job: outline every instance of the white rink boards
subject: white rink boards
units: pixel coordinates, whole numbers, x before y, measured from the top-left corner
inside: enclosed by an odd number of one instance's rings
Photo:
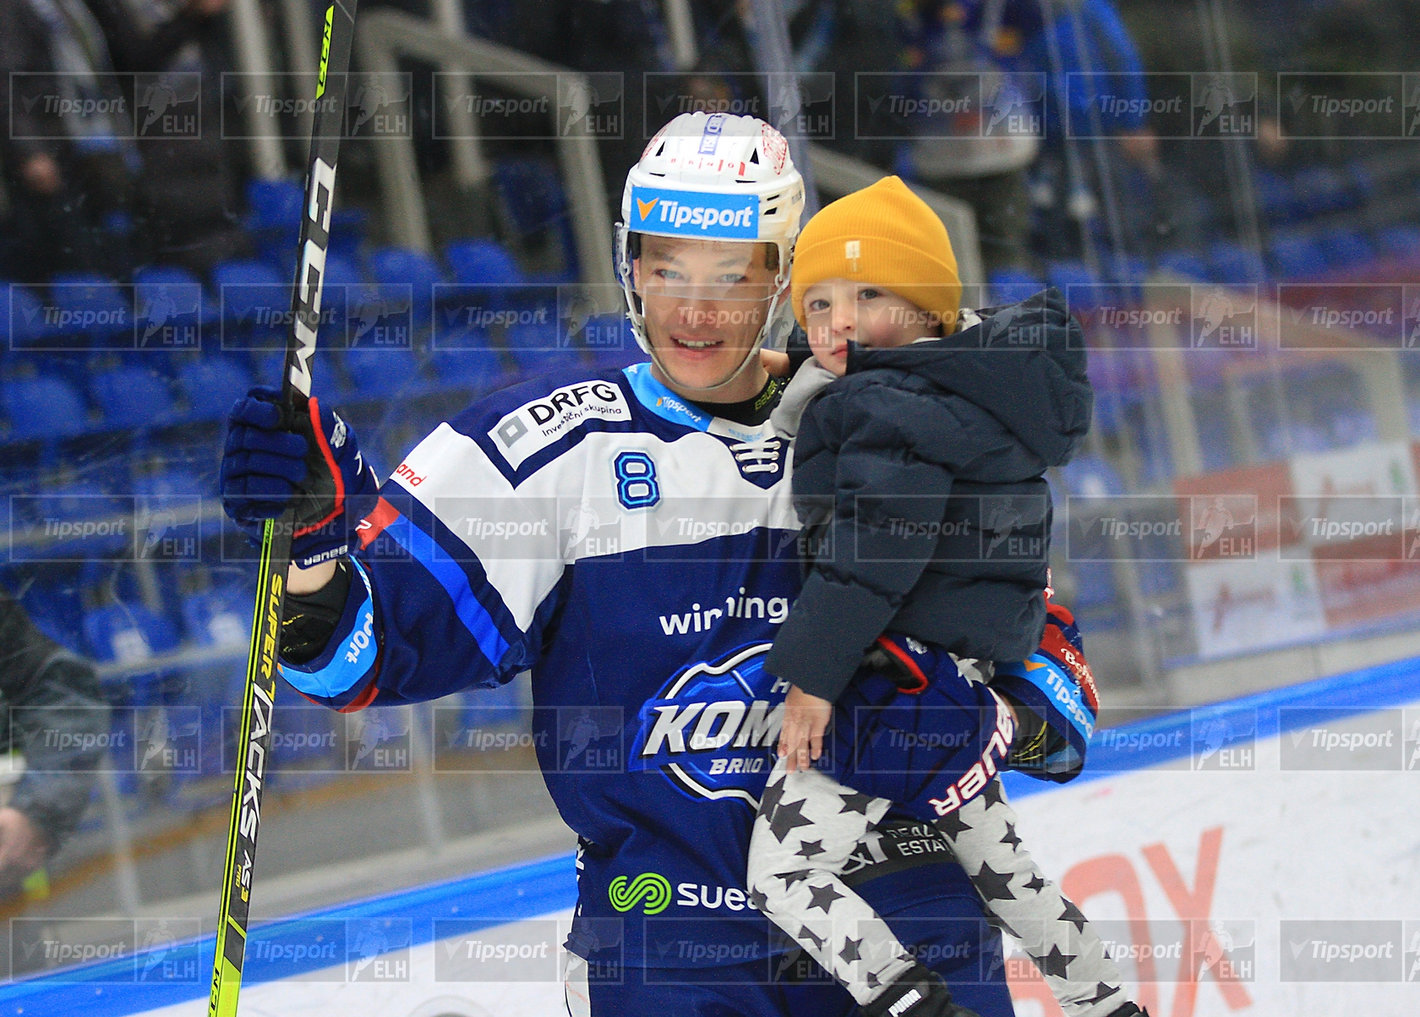
[[[1059,789],[1008,775],[1026,847],[1096,924],[1154,1017],[1220,1017],[1298,1013],[1420,1014],[1420,828],[1413,819],[1420,796],[1420,660],[1413,659],[1096,733],[1087,777]],[[558,944],[565,935],[573,896],[571,858],[561,857],[360,902],[265,926],[254,935],[240,1009],[244,1016],[478,1017],[563,1014]],[[212,947],[211,936],[112,962],[0,987],[0,1015],[99,1014],[174,1017],[204,1013]],[[1019,1017],[1056,1017],[1060,1012],[1022,957],[1008,960]]]

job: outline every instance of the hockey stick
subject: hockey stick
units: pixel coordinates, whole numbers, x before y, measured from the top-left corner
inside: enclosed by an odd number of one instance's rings
[[[227,847],[215,949],[208,1017],[235,1017],[245,957],[252,876],[260,818],[261,795],[270,745],[281,614],[294,525],[290,508],[277,520],[266,522],[259,560],[257,590],[243,701],[238,763],[228,830]],[[339,144],[344,125],[348,73],[357,0],[331,0],[325,14],[304,204],[298,243],[299,259],[291,297],[291,327],[287,338],[281,390],[282,403],[290,408],[298,394],[307,398],[311,391],[311,361],[315,350]]]

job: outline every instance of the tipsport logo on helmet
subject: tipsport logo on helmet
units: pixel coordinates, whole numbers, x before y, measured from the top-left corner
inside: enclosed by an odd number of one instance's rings
[[[759,234],[759,200],[757,195],[718,194],[633,186],[632,193],[630,231],[691,237],[756,240]]]
[[[658,873],[642,873],[629,882],[626,876],[619,876],[612,880],[608,887],[608,897],[612,907],[619,912],[627,912],[640,905],[645,915],[655,915],[665,911],[671,900],[671,885],[665,877]]]

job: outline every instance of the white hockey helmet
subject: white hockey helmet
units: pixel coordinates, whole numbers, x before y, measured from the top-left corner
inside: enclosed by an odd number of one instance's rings
[[[805,203],[805,185],[791,158],[785,138],[773,127],[755,117],[696,112],[680,114],[659,130],[627,175],[617,231],[617,267],[635,336],[643,350],[656,357],[646,334],[639,298],[635,292],[631,261],[637,256],[636,234],[707,240],[759,242],[775,245],[778,257],[774,291],[758,338],[739,368],[750,362],[762,345],[781,346],[794,323],[786,295],[792,256]]]

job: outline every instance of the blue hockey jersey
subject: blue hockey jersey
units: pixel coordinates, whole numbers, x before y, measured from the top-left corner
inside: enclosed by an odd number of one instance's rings
[[[569,947],[583,956],[614,948],[628,963],[665,968],[710,966],[775,955],[779,938],[742,889],[753,814],[772,763],[787,686],[764,672],[764,657],[801,584],[788,448],[767,423],[751,427],[711,416],[659,383],[644,364],[617,371],[570,373],[499,392],[435,429],[396,469],[376,510],[362,524],[362,546],[344,616],[322,655],[305,665],[284,664],[286,680],[309,698],[342,709],[429,699],[476,686],[497,686],[530,669],[534,704],[533,739],[548,789],[562,817],[579,836],[579,903]],[[881,911],[930,898],[973,896],[960,867],[937,864],[927,891],[919,873],[884,876],[872,898]]]

